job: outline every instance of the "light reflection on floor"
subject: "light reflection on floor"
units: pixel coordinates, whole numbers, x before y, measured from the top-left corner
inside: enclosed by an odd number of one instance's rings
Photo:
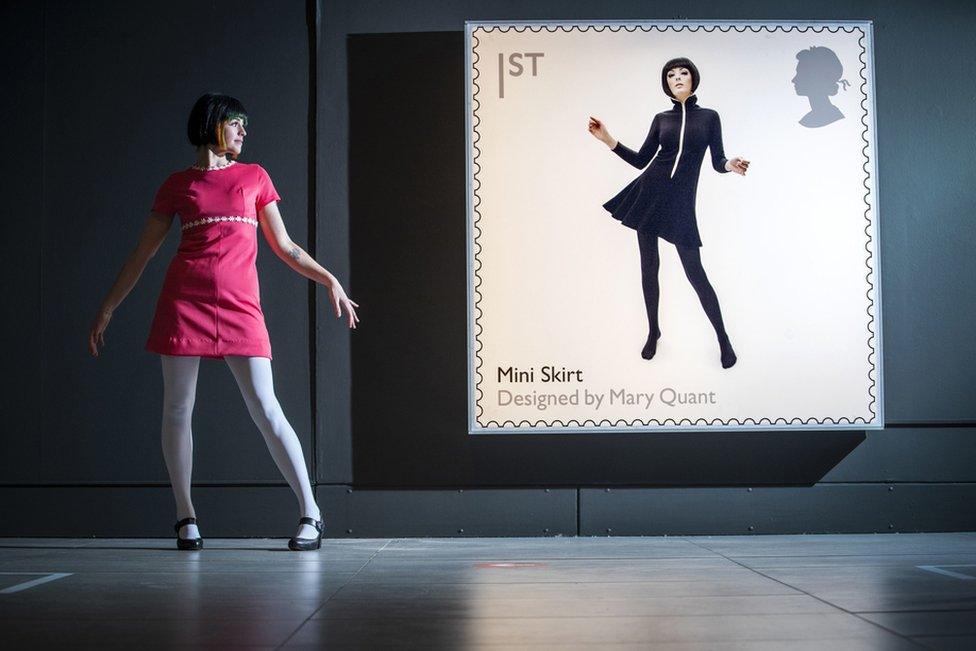
[[[99,646],[105,648],[170,648],[175,646],[464,649],[469,648],[752,649],[976,649],[976,579],[976,533],[924,534],[567,538],[327,540],[318,552],[288,553],[283,540],[208,539],[202,552],[178,552],[170,540],[0,539],[0,648]]]

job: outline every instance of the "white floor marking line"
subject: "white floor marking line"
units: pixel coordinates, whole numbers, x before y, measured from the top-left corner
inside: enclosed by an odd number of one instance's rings
[[[0,590],[0,594],[12,594],[46,583],[70,576],[74,573],[51,573],[29,572],[0,572],[0,575],[43,575],[39,578],[28,581]]]
[[[960,572],[956,572],[949,570],[941,569],[947,567],[976,567],[976,565],[970,565],[942,565],[941,566],[931,565],[915,566],[920,569],[931,572],[963,580],[972,580],[976,579],[976,576],[969,575]]]

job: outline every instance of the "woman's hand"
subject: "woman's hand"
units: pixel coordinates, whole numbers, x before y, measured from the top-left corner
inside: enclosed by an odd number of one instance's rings
[[[348,320],[348,325],[351,329],[355,329],[359,320],[354,308],[359,307],[358,304],[348,298],[340,284],[336,281],[331,284],[328,288],[329,292],[329,298],[335,311],[337,319],[341,317],[344,309],[347,314]]]
[[[104,333],[112,316],[112,311],[108,310],[99,310],[94,319],[90,329],[89,340],[89,349],[90,353],[94,358],[99,355],[98,345],[105,346]]]
[[[600,120],[590,115],[588,129],[592,135],[612,149],[617,146],[617,141],[610,135],[605,126]]]
[[[750,162],[740,157],[735,157],[727,161],[727,170],[734,172],[744,176],[749,166]]]

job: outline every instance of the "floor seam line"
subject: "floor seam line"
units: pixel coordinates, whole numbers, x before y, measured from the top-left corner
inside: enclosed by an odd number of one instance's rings
[[[775,582],[795,590],[831,607],[880,629],[885,631],[923,648],[931,648],[920,642],[877,623],[860,616],[859,614],[848,610],[810,593],[802,589],[768,575],[754,568],[748,566],[720,552],[708,549],[712,552],[739,566],[767,579]],[[708,548],[692,540],[684,539],[707,550]],[[755,558],[762,558],[758,556]]]
[[[274,648],[276,649],[283,648],[294,636],[303,627],[340,591],[361,571],[377,554],[388,546],[394,539],[388,539],[381,548],[375,550],[367,560],[337,588],[307,617],[303,620],[282,643]]]

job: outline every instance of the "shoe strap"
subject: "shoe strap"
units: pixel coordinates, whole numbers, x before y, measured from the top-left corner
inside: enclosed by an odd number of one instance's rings
[[[180,528],[186,525],[192,524],[196,524],[196,518],[192,517],[188,517],[178,521],[174,526],[175,531],[178,533]]]
[[[323,522],[320,520],[316,520],[310,517],[301,517],[299,524],[307,524],[313,526],[317,532],[321,532],[323,527]]]

